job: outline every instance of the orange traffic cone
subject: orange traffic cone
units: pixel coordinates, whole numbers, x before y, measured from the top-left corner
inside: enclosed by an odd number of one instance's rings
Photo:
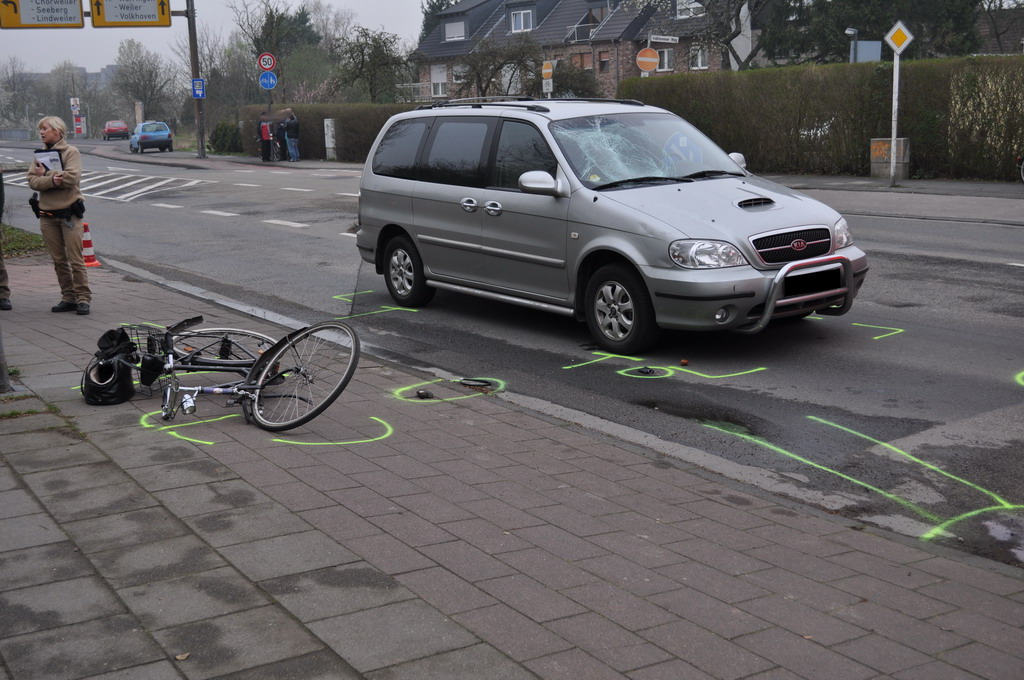
[[[83,249],[84,263],[86,267],[100,267],[101,263],[95,257],[93,245],[89,228],[88,222],[83,222]]]

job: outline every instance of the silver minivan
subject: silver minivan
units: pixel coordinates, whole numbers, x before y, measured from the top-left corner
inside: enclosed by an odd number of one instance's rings
[[[398,305],[422,307],[441,289],[554,312],[585,321],[597,345],[624,355],[643,351],[655,344],[660,329],[760,331],[773,319],[848,312],[868,270],[866,255],[854,245],[845,218],[818,201],[748,173],[742,155],[726,153],[680,116],[633,100],[459,100],[425,106],[391,117],[373,143],[361,181],[357,243],[362,258],[374,265]]]

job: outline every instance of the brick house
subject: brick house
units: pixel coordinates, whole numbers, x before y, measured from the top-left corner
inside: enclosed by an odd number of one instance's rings
[[[459,60],[471,53],[482,40],[489,39],[499,43],[518,34],[527,34],[542,47],[545,61],[567,60],[583,69],[592,70],[606,96],[614,96],[621,80],[642,75],[635,61],[638,51],[648,46],[658,52],[658,66],[649,76],[695,71],[722,70],[724,49],[702,40],[706,22],[703,6],[694,0],[675,0],[666,7],[656,8],[618,0],[463,0],[437,14],[439,24],[419,45],[413,55],[419,65],[420,99],[447,98],[451,89],[460,82]]]

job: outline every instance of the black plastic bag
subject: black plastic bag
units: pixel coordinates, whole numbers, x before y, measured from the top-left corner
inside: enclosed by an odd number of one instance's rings
[[[91,405],[108,405],[119,404],[129,400],[135,395],[135,389],[133,378],[133,365],[127,361],[127,356],[119,355],[109,359],[93,358],[83,373],[81,384],[82,393],[86,402]]]

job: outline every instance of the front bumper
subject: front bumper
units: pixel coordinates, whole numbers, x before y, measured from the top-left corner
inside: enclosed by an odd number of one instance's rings
[[[651,291],[658,325],[665,328],[696,331],[735,330],[747,333],[758,333],[773,319],[804,315],[813,312],[831,315],[845,314],[850,308],[865,278],[868,268],[866,255],[855,247],[847,247],[834,254],[789,263],[777,270],[758,270],[748,266],[711,270],[689,270],[646,267],[641,270]]]

